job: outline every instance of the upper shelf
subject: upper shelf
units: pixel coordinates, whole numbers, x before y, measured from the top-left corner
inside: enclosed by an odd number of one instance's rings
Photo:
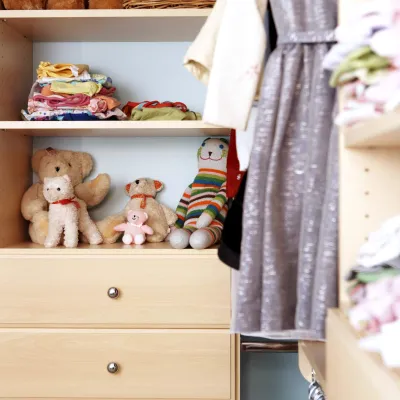
[[[73,121],[0,121],[0,131],[11,131],[28,136],[33,136],[42,137],[47,136],[70,137],[166,137],[229,136],[230,132],[229,128],[222,128],[206,124],[201,121],[87,121],[83,122]]]
[[[346,147],[351,148],[382,147],[400,147],[400,112],[391,112],[380,117],[372,119],[355,127],[344,129],[343,136],[344,142]]]
[[[210,13],[212,9],[143,9],[135,10],[62,10],[16,11],[0,10],[0,20],[12,27],[22,35],[33,41],[50,42],[178,42],[193,41]]]

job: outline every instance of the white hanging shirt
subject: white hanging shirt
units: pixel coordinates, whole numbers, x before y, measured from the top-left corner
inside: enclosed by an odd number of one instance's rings
[[[208,88],[203,119],[206,123],[242,130],[246,129],[251,109],[262,70],[266,44],[266,35],[264,27],[264,17],[268,0],[217,0],[213,10],[199,34],[189,49],[184,59],[184,65],[195,77],[204,83],[208,84]]]

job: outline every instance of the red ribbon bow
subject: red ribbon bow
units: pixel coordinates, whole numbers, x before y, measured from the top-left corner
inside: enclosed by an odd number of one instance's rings
[[[67,205],[72,203],[78,210],[80,207],[80,205],[78,201],[73,198],[71,199],[63,199],[52,203],[52,204],[56,204]]]
[[[139,198],[142,199],[140,204],[140,208],[144,209],[146,206],[146,202],[147,198],[155,198],[151,195],[141,194],[133,194],[135,195],[131,196],[131,199]]]

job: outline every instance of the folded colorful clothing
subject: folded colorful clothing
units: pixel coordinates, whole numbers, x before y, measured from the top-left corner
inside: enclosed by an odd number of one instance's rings
[[[51,83],[50,90],[55,93],[70,94],[76,94],[80,93],[85,94],[91,97],[100,92],[102,85],[98,83],[91,81],[84,82],[74,81],[69,83],[65,82],[55,81]]]
[[[349,311],[349,318],[350,322],[355,329],[363,333],[368,334],[379,332],[383,324],[393,322],[400,319],[400,275],[395,277],[383,278],[377,281],[365,285],[364,290],[365,290],[364,297],[354,306]]]
[[[99,95],[95,95],[95,99],[99,99],[105,101],[107,106],[107,109],[111,110],[119,106],[120,106],[121,103],[116,99],[112,97],[104,95],[98,94]]]
[[[40,94],[35,94],[33,98],[28,100],[28,112],[31,113],[38,111],[49,110],[65,109],[78,108],[86,108],[90,105],[91,99],[90,97],[84,94],[79,93],[68,97],[56,96],[57,95],[49,96],[44,96]]]
[[[90,74],[86,71],[76,77],[68,78],[52,78],[48,77],[37,79],[37,83],[41,85],[46,85],[56,81],[61,82],[72,82],[76,81],[83,82],[92,81],[100,84],[106,88],[112,88],[112,80],[111,78],[101,74]]]
[[[135,121],[142,120],[201,120],[201,114],[189,110],[185,104],[180,102],[170,102],[166,101],[161,103],[157,101],[145,101],[140,103],[134,102],[128,102],[123,108],[123,110],[130,119]]]
[[[98,120],[104,120],[112,118],[112,117],[119,120],[126,120],[127,118],[125,114],[120,109],[116,108],[116,109],[107,111],[103,113],[97,113],[93,114],[88,110],[77,109],[61,110],[56,110],[50,111],[46,110],[42,111],[38,111],[31,114],[27,113],[25,110],[21,110],[21,114],[23,119],[27,121],[40,121],[53,120],[51,121],[60,120],[64,120],[63,116],[67,114],[85,114],[90,116],[94,116]]]
[[[37,71],[37,75],[38,79],[47,77],[54,78],[70,78],[77,77],[83,73],[84,71],[89,72],[89,66],[82,64],[53,64],[49,62],[40,62]]]
[[[343,74],[352,72],[352,71],[360,69],[366,69],[372,71],[388,67],[390,64],[390,59],[380,56],[373,52],[369,46],[364,46],[360,48],[355,50],[349,54],[333,72],[330,80],[330,84],[333,88],[337,86],[340,78]]]
[[[113,87],[107,88],[103,86],[100,91],[98,95],[111,96],[115,93],[116,89],[117,88]]]

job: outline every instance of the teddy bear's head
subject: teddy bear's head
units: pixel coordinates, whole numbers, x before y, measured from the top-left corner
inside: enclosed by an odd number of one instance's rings
[[[132,210],[128,212],[127,218],[128,222],[129,222],[135,225],[142,225],[146,222],[148,218],[148,214],[142,210]]]
[[[46,200],[50,203],[65,199],[70,199],[74,197],[74,191],[71,180],[68,175],[52,178],[44,178],[43,194]]]
[[[227,158],[228,154],[229,142],[225,139],[213,138],[209,138],[204,140],[202,144],[198,150],[198,169],[212,169],[227,172]]]
[[[93,162],[92,158],[88,153],[59,150],[48,148],[36,151],[32,158],[32,165],[33,171],[37,173],[41,182],[46,178],[61,177],[65,175],[68,175],[74,187],[82,182],[90,173],[93,167]]]
[[[131,197],[134,195],[141,194],[149,196],[155,198],[157,192],[161,191],[163,189],[163,185],[160,181],[154,180],[147,178],[139,178],[125,186],[126,193]]]

